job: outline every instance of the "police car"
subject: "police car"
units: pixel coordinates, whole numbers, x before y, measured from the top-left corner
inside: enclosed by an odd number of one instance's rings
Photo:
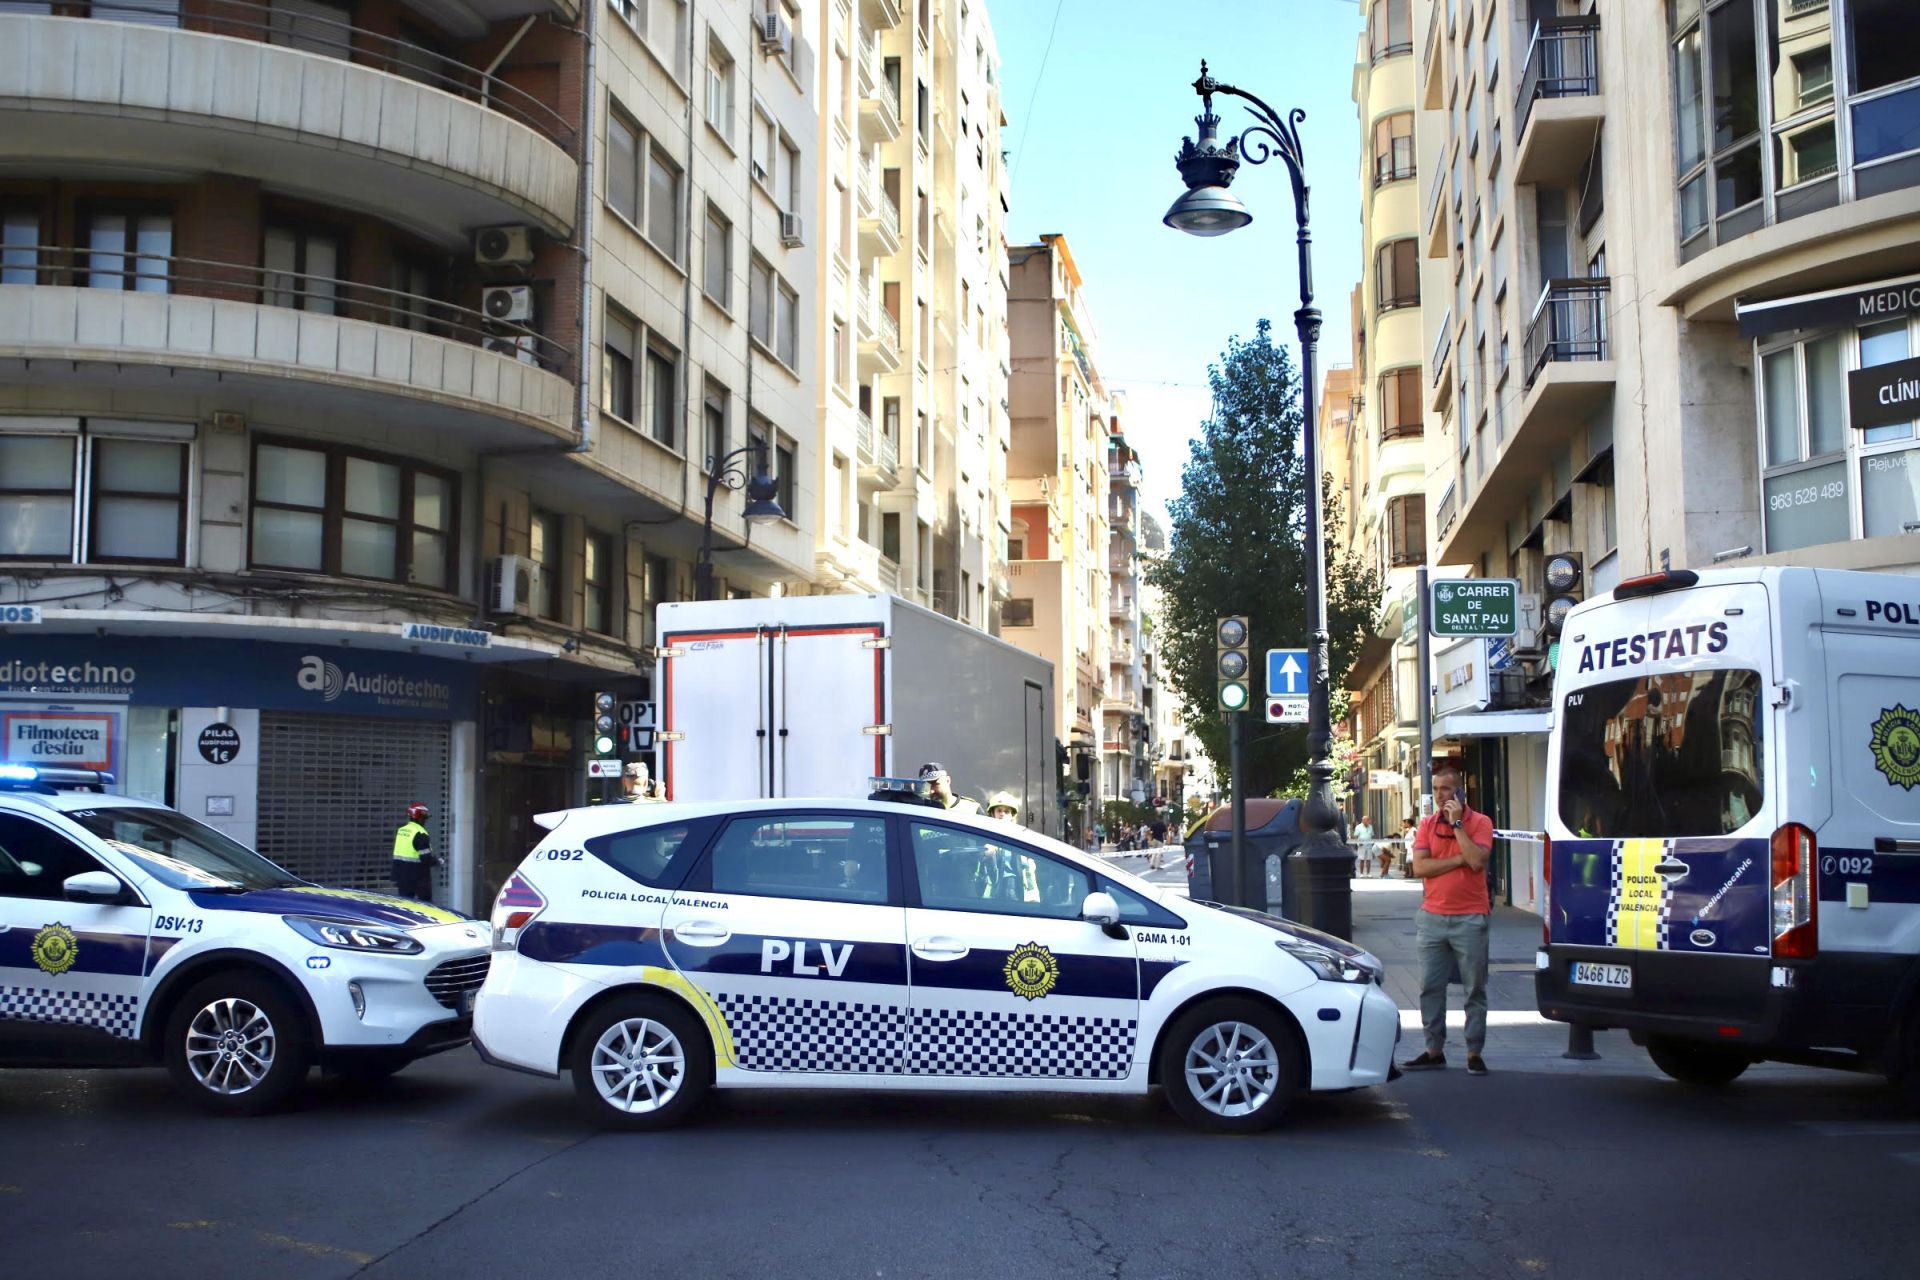
[[[487,926],[430,904],[309,884],[204,824],[159,804],[103,793],[108,777],[90,771],[0,764],[0,1067],[102,1067],[164,1063],[179,1091],[214,1112],[255,1113],[286,1099],[314,1064],[363,1080],[385,1077],[415,1058],[468,1042],[471,1001],[489,962]]]
[[[1182,1116],[1207,1130],[1252,1131],[1276,1122],[1297,1092],[1379,1084],[1388,1079],[1400,1021],[1374,958],[1347,943],[1264,914],[1189,902],[1050,839],[1009,823],[888,801],[786,800],[721,804],[606,806],[540,816],[550,831],[501,890],[494,914],[494,961],[475,1006],[475,1046],[487,1062],[552,1078],[565,1073],[603,1122],[631,1128],[660,1128],[682,1119],[710,1088],[764,1087],[1141,1093],[1158,1084]]]

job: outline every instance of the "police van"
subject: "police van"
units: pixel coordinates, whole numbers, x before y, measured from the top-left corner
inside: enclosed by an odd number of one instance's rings
[[[1376,1085],[1389,1079],[1400,1020],[1375,958],[1341,940],[1259,913],[1190,903],[1056,841],[1009,823],[887,800],[792,800],[598,807],[540,816],[549,833],[502,888],[494,914],[494,962],[475,1007],[475,1045],[486,1062],[549,1077],[565,1075],[603,1123],[632,1128],[664,1127],[684,1117],[710,1088],[1141,1092],[1158,1083],[1181,1115],[1202,1128],[1243,1132],[1275,1123],[1296,1092]]]
[[[425,903],[309,884],[204,824],[160,804],[104,793],[110,777],[87,770],[0,764],[0,1067],[98,1067],[164,1064],[181,1093],[212,1111],[240,1114],[262,1111],[289,1097],[314,1064],[359,1080],[384,1078],[415,1058],[468,1043],[472,997],[486,974],[490,942],[486,924]]]
[[[1539,1011],[1562,1022],[1628,1030],[1667,1075],[1695,1084],[1725,1084],[1762,1059],[1875,1071],[1920,1085],[1920,578],[1788,567],[1648,574],[1573,608],[1563,623],[1548,767],[1548,913],[1536,977]]]

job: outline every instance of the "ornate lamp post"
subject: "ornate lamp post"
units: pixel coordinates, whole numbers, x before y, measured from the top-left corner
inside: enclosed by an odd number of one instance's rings
[[[1261,165],[1276,155],[1283,160],[1291,180],[1296,218],[1300,306],[1293,314],[1300,343],[1303,410],[1303,463],[1308,475],[1306,542],[1309,668],[1309,789],[1302,814],[1305,901],[1288,901],[1289,914],[1344,937],[1351,935],[1351,904],[1347,881],[1353,858],[1338,834],[1340,815],[1332,787],[1328,630],[1325,595],[1325,559],[1322,532],[1322,482],[1315,431],[1317,346],[1322,316],[1314,300],[1310,258],[1309,201],[1298,128],[1306,113],[1296,107],[1285,118],[1257,96],[1212,78],[1204,61],[1193,87],[1203,100],[1198,139],[1186,138],[1175,161],[1187,190],[1164,215],[1165,225],[1199,236],[1220,236],[1252,222],[1252,212],[1228,189],[1242,162]],[[1257,122],[1221,145],[1217,133],[1221,120],[1211,108],[1215,94],[1243,99]]]
[[[756,441],[710,461],[710,472],[705,491],[703,535],[696,568],[697,598],[702,601],[711,600],[714,592],[713,549],[713,518],[715,497],[720,488],[735,490],[745,487],[748,499],[743,515],[747,524],[762,524],[784,518],[786,514],[777,499],[778,483],[767,471],[766,455],[768,447],[765,442]],[[749,454],[754,455],[755,470],[749,477],[740,459]]]

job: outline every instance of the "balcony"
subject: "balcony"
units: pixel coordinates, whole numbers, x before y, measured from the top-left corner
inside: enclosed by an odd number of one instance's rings
[[[863,309],[872,319],[872,326],[861,325],[859,347],[859,371],[862,377],[898,372],[902,363],[898,320],[883,306],[870,305]]]
[[[1608,342],[1608,310],[1611,284],[1605,277],[1549,281],[1530,319],[1525,341],[1526,383],[1530,389],[1543,369],[1550,364],[1576,361],[1605,362],[1611,372]]]
[[[901,244],[900,233],[900,214],[892,200],[882,192],[875,198],[871,211],[862,210],[858,220],[861,252],[872,256],[889,257],[898,252]]]
[[[882,590],[882,559],[879,549],[857,537],[836,533],[823,539],[823,544],[816,554],[815,565],[819,582],[869,593]]]
[[[452,429],[482,449],[575,437],[571,350],[541,335],[435,299],[336,279],[193,258],[147,255],[132,259],[43,246],[35,251],[42,283],[0,285],[0,362],[25,361],[35,382],[63,381],[101,391],[129,391],[163,383],[171,389],[256,395],[266,402],[294,398],[318,411],[392,421],[401,400],[411,425]],[[104,256],[115,277],[130,279],[133,289],[83,287]]]
[[[880,71],[877,47],[870,56],[873,64],[870,73],[861,77],[863,82],[859,102],[859,128],[861,142],[866,145],[891,142],[899,138],[902,131],[900,92]]]
[[[211,169],[261,182],[282,193],[365,210],[449,240],[464,239],[474,226],[530,221],[557,238],[571,234],[576,211],[575,130],[550,106],[499,76],[376,32],[302,11],[291,30],[286,11],[236,0],[205,0],[183,14],[97,2],[90,18],[0,13],[0,130],[13,163],[95,170]]]
[[[1586,163],[1604,116],[1597,60],[1598,15],[1543,19],[1535,26],[1516,100],[1519,137],[1514,170],[1516,183],[1567,184],[1575,178]]]
[[[871,464],[875,459],[875,430],[873,421],[870,415],[864,412],[856,411],[856,446],[858,463],[862,465]]]
[[[1451,401],[1453,388],[1453,372],[1451,360],[1454,339],[1451,311],[1441,318],[1439,335],[1429,358],[1432,390],[1428,407],[1435,412],[1444,411]]]
[[[860,0],[859,11],[861,24],[875,31],[890,30],[898,26],[902,19],[902,10],[898,0]]]

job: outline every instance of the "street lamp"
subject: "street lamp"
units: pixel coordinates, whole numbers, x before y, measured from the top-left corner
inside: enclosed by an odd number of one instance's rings
[[[1258,165],[1278,154],[1290,175],[1294,198],[1301,307],[1293,313],[1300,342],[1303,409],[1303,461],[1310,485],[1305,526],[1309,622],[1309,788],[1301,816],[1302,854],[1309,859],[1352,859],[1337,833],[1340,817],[1332,786],[1328,632],[1325,595],[1325,556],[1321,530],[1323,494],[1315,434],[1316,356],[1322,314],[1313,305],[1308,198],[1298,126],[1306,114],[1297,107],[1284,118],[1256,95],[1213,79],[1204,60],[1193,88],[1203,99],[1203,113],[1195,119],[1199,139],[1185,138],[1175,161],[1187,190],[1169,209],[1162,221],[1178,230],[1205,237],[1222,235],[1251,223],[1253,215],[1229,189],[1242,161]],[[1337,868],[1331,861],[1306,864],[1313,912],[1306,921],[1345,937],[1351,934],[1351,902],[1334,887]],[[1217,94],[1243,99],[1257,122],[1221,145],[1211,99]],[[1345,874],[1339,873],[1339,888],[1345,889]]]
[[[723,487],[731,491],[745,487],[748,500],[742,516],[749,525],[763,524],[782,519],[786,514],[777,499],[778,482],[767,471],[767,444],[762,441],[755,441],[709,461],[709,476],[705,490],[703,535],[697,566],[697,597],[703,601],[713,599],[713,517],[716,492]],[[748,454],[754,454],[755,470],[750,478],[739,459]]]

